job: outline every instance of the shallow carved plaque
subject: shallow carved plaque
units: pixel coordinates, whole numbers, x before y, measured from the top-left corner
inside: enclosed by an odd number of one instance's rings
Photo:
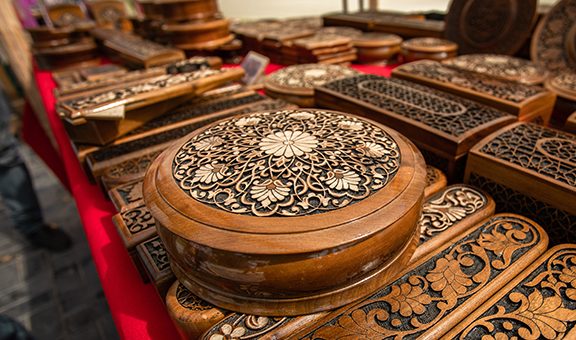
[[[113,221],[116,226],[123,241],[127,249],[132,249],[140,243],[156,234],[155,226],[155,222],[149,211],[144,204],[140,206],[132,207],[114,216]]]
[[[446,25],[445,37],[458,43],[460,52],[464,54],[489,52],[499,54],[515,54],[522,46],[530,35],[532,27],[536,14],[537,0],[452,0],[445,19]]]
[[[161,296],[164,296],[168,289],[175,279],[171,269],[168,255],[160,237],[157,236],[143,242],[136,246],[138,254],[147,274],[152,282],[156,287]]]
[[[142,193],[142,181],[135,181],[115,187],[108,192],[108,194],[115,207],[119,212],[124,210],[128,206],[137,202],[141,202],[143,198]]]
[[[300,333],[298,337],[310,339],[366,338],[421,337],[438,338],[468,314],[461,311],[477,306],[498,290],[515,275],[532,262],[544,251],[547,245],[547,237],[544,231],[538,226],[520,216],[503,214],[495,216],[481,225],[440,248],[413,264],[393,282],[367,298],[361,301],[331,313],[317,324]]]
[[[449,337],[461,339],[507,339],[512,338],[535,339],[573,339],[576,335],[576,244],[566,244],[552,248],[482,305],[450,332]]]

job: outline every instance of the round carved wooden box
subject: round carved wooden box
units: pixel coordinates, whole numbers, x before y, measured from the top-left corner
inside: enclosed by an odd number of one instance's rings
[[[257,315],[299,315],[335,308],[372,293],[405,266],[416,247],[420,235],[417,226],[425,185],[426,170],[422,156],[411,142],[397,132],[377,123],[341,112],[299,109],[273,112],[259,112],[221,120],[194,132],[168,148],[150,167],[144,180],[144,199],[157,224],[157,229],[170,256],[172,269],[180,282],[201,298],[222,308]]]
[[[400,52],[400,46],[403,40],[399,35],[374,32],[362,34],[360,37],[354,38],[352,42],[357,51],[357,60],[361,63],[374,63],[386,61],[395,55]]]
[[[401,45],[401,51],[405,62],[409,62],[424,59],[429,59],[438,61],[442,61],[449,58],[457,56],[458,45],[456,43],[443,39],[426,37],[424,38],[415,38],[405,41]]]
[[[218,5],[216,0],[138,0],[145,15],[149,19],[165,21],[199,20],[209,20],[214,18],[218,15],[219,11]]]
[[[323,64],[303,64],[286,67],[267,76],[264,83],[264,89],[266,94],[275,98],[279,98],[303,107],[311,107],[315,106],[314,95],[314,87],[323,85],[331,81],[353,76],[358,74],[357,71],[344,66]]]
[[[216,48],[233,40],[234,36],[229,31],[229,20],[225,19],[219,19],[206,22],[189,22],[174,24],[165,24],[160,27],[158,39],[168,42],[178,48],[185,49],[205,49]]]

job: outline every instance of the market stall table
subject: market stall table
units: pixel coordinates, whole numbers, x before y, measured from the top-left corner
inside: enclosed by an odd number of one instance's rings
[[[112,222],[112,217],[116,212],[115,208],[95,183],[91,183],[80,165],[63,125],[55,110],[55,100],[53,92],[56,85],[50,72],[36,69],[34,73],[35,80],[40,91],[50,127],[54,135],[59,151],[60,159],[56,159],[57,153],[46,152],[46,146],[50,143],[46,136],[39,133],[33,134],[29,131],[39,131],[38,120],[34,119],[25,120],[24,132],[25,138],[32,148],[43,155],[45,161],[57,174],[63,165],[64,173],[63,183],[68,183],[82,221],[91,251],[111,313],[121,339],[171,339],[178,338],[179,334],[168,315],[163,300],[156,292],[153,285],[144,283],[132,262]],[[353,68],[361,72],[389,76],[393,67],[354,65]],[[266,73],[270,73],[283,67],[272,64],[266,68]]]

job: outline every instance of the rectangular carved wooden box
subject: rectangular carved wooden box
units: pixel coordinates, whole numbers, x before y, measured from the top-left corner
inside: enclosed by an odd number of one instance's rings
[[[499,130],[486,138],[471,149],[466,169],[465,181],[491,193],[496,201],[498,210],[520,213],[540,223],[547,231],[553,244],[576,241],[576,136],[571,134],[529,123],[517,123]]]
[[[169,288],[175,280],[175,277],[171,270],[167,252],[159,236],[156,236],[137,245],[136,250],[140,260],[150,281],[154,285],[160,296],[165,296]]]
[[[316,104],[320,106],[350,112],[368,117],[393,128],[405,135],[421,149],[428,163],[446,172],[450,182],[462,178],[467,152],[474,144],[487,135],[501,127],[516,121],[515,117],[493,108],[405,80],[391,79],[373,75],[361,75],[331,82],[321,87],[314,88]]]
[[[490,76],[447,67],[438,62],[429,60],[424,60],[398,66],[392,73],[393,77],[409,80],[466,98],[480,102],[517,116],[520,121],[531,121],[538,120],[545,124],[549,121],[556,97],[554,93],[542,87],[522,84],[515,82],[498,79]]]

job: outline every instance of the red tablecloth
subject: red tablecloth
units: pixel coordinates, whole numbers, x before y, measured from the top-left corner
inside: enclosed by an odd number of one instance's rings
[[[179,336],[166,311],[163,301],[157,294],[152,285],[143,283],[110,219],[115,213],[114,207],[97,186],[89,181],[77,159],[64,128],[54,109],[55,101],[53,90],[55,85],[50,72],[36,70],[34,76],[42,96],[49,122],[60,150],[60,159],[54,159],[55,153],[48,153],[44,158],[48,157],[47,163],[58,174],[58,167],[63,166],[66,177],[63,181],[68,183],[82,221],[95,264],[114,320],[119,334],[123,339],[173,339]],[[42,152],[49,141],[41,134],[29,134],[26,140],[37,152]],[[362,72],[389,76],[392,67],[383,67],[355,65],[354,68]],[[30,131],[38,128],[36,120],[31,119],[25,122],[24,130]],[[278,65],[269,65],[265,73],[270,73],[282,67]]]

